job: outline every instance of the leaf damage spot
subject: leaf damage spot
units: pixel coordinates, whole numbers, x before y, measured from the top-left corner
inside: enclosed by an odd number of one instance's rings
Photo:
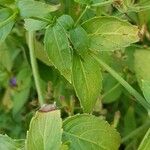
[[[56,104],[55,103],[53,104],[44,104],[39,110],[39,112],[48,112],[52,111],[57,110]]]

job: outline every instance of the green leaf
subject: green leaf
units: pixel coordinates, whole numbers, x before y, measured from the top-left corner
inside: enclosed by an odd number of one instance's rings
[[[37,18],[38,19],[34,19],[30,18],[24,19],[25,23],[25,26],[26,30],[31,31],[35,31],[43,29],[51,23],[52,16],[49,14],[47,15],[41,19]]]
[[[0,50],[1,48],[0,53],[0,59],[1,57],[0,62],[0,68],[6,68],[4,69],[10,72],[12,68],[13,62],[12,57],[11,59],[12,56],[9,50],[8,49],[7,45],[4,43],[0,45]]]
[[[132,3],[134,2],[130,0],[129,2],[126,0],[125,3],[124,1],[122,6],[124,6],[120,8],[122,11],[127,12],[142,12],[146,10],[149,10],[150,8],[150,1],[148,0],[141,0],[136,3]]]
[[[21,16],[26,18],[27,17],[43,17],[49,13],[54,11],[58,10],[60,5],[48,5],[48,4],[37,1],[31,0],[20,0],[18,3],[18,7],[20,11],[20,14]]]
[[[139,103],[148,111],[149,111],[150,107],[150,106],[145,100],[141,94],[140,94],[128,83],[114,70],[103,61],[97,57],[98,56],[94,54],[93,56],[94,58],[100,65],[102,67],[107,71],[121,84],[130,94],[134,96]]]
[[[22,108],[26,102],[27,102],[30,91],[30,84],[29,87],[26,88],[18,92],[15,92],[12,98],[13,100],[13,107],[14,105],[13,110],[13,114],[14,116],[17,115],[17,114]],[[27,82],[29,82],[28,80]]]
[[[49,27],[46,31],[45,37],[44,39],[44,43],[45,49],[48,55],[48,57],[52,63],[55,67],[55,68],[59,70],[62,75],[70,82],[71,82],[71,65],[72,67],[71,52],[70,45],[68,40],[67,31],[65,30],[65,26],[61,23],[60,18],[59,18],[57,22],[53,27]],[[64,22],[65,24],[65,19]]]
[[[12,29],[13,25],[14,25],[15,21],[16,14],[15,13],[13,14],[12,10],[7,8],[2,8],[4,9],[0,9],[0,43],[3,42],[6,38],[8,34],[9,34]]]
[[[63,145],[62,143],[61,148],[60,150],[69,150],[69,149],[68,145],[64,144]]]
[[[100,6],[104,6],[110,4],[111,4],[115,1],[113,0],[92,0],[91,6],[95,7]]]
[[[78,55],[74,55],[73,58],[72,77],[72,81],[76,94],[78,97],[80,101],[80,103],[83,108],[84,112],[92,112],[94,106],[101,91],[102,85],[102,79],[101,70],[99,65],[88,53],[83,59],[79,56]]]
[[[23,20],[25,21],[25,26],[26,30],[31,31],[35,31],[40,30],[45,28],[50,24],[52,23],[52,17],[50,13],[47,14],[41,18],[35,18],[37,17],[33,18],[29,18]]]
[[[98,6],[102,6],[113,3],[113,0],[75,0],[75,2],[82,4],[90,5],[91,6],[95,6],[93,7]]]
[[[48,56],[45,50],[44,49],[44,45],[38,41],[36,39],[35,42],[35,52],[36,58],[37,58],[45,64],[49,66],[52,66],[52,64],[48,57]]]
[[[120,138],[119,133],[104,120],[102,118],[91,115],[84,114],[82,115],[77,115],[69,118],[64,121],[63,126],[64,131],[63,132],[63,142],[71,141],[70,142],[69,148],[71,149],[75,149],[82,150],[84,149],[89,150],[118,150],[120,143]]]
[[[0,149],[3,150],[21,150],[24,146],[24,140],[14,140],[9,137],[6,135],[1,135],[0,133]]]
[[[29,31],[35,31],[43,29],[48,25],[48,22],[44,22],[39,20],[32,19],[28,18],[30,19],[25,19],[25,29]]]
[[[83,4],[89,5],[90,4],[92,0],[73,0],[78,3]]]
[[[150,96],[149,92],[150,86],[150,66],[149,68],[150,60],[150,50],[148,49],[138,49],[135,51],[134,58],[134,66],[136,74],[138,81],[139,84],[147,101],[150,105]]]
[[[66,30],[71,30],[69,29],[73,28],[74,24],[74,20],[70,17],[72,16],[67,15],[63,15],[57,19],[57,24],[58,24],[64,28]]]
[[[132,25],[126,21],[113,17],[95,17],[83,23],[82,26],[87,32],[89,36],[90,40],[90,49],[96,51],[107,51],[107,50],[111,51],[119,49],[125,47],[129,46],[132,43],[134,43],[138,41],[139,39],[138,35],[138,31],[139,31],[137,26]]]
[[[150,81],[148,81],[142,80],[142,90],[145,98],[150,105]]]
[[[135,116],[134,107],[132,106],[130,106],[127,111],[124,117],[124,135],[126,136],[130,134],[130,133],[136,129],[136,120]]]
[[[138,81],[141,87],[142,84],[142,80],[150,81],[150,66],[149,68],[150,60],[150,50],[148,49],[138,49],[135,51],[134,58],[134,66],[137,78],[138,78]]]
[[[70,33],[70,38],[75,50],[77,50],[78,53],[82,55],[81,56],[85,54],[88,50],[89,42],[88,36],[85,30],[80,26],[79,26],[76,28],[71,30]]]
[[[31,86],[31,71],[28,65],[27,64],[23,64],[22,68],[16,77],[17,84],[17,88],[13,89],[12,91],[13,107],[13,115],[16,115],[22,108],[26,102],[27,102]]]
[[[143,139],[138,149],[139,150],[149,150],[150,146],[150,127]]]
[[[13,67],[15,60],[20,52],[21,49],[17,48],[19,47],[19,43],[10,36],[8,36],[6,40],[0,44],[0,59],[1,57],[0,62],[0,83],[2,87],[2,84],[6,86],[8,86],[8,80],[10,79],[10,75],[11,71],[13,68]]]
[[[0,0],[0,4],[3,5],[14,3],[14,0]]]
[[[47,112],[43,110],[36,112],[35,116],[33,117],[31,121],[29,130],[27,134],[27,138],[26,145],[27,150],[51,150],[55,149],[56,150],[60,150],[61,145],[62,131],[62,121],[60,115],[60,111],[58,110],[48,110]],[[46,107],[41,109],[44,109],[48,106],[44,106]]]
[[[122,92],[122,88],[121,84],[114,79],[110,74],[104,74],[103,86],[103,90],[104,92],[102,96],[102,102],[105,103],[111,103],[117,100],[118,100],[118,99],[120,96]]]

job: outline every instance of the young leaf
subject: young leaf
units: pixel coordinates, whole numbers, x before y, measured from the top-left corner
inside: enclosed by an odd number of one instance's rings
[[[36,112],[35,116],[33,117],[31,121],[29,130],[27,134],[26,148],[29,150],[49,150],[53,149],[58,150],[60,150],[61,145],[62,131],[62,121],[60,115],[60,111],[58,110],[47,110],[48,107],[53,107],[51,106],[46,106],[42,108],[41,111]]]
[[[120,138],[119,133],[104,120],[102,118],[91,115],[84,114],[82,115],[77,115],[69,118],[64,121],[63,126],[64,131],[63,132],[63,142],[65,142],[70,141],[69,146],[70,149],[74,149],[83,150],[83,149],[90,150],[118,150],[120,143]]]
[[[25,19],[25,29],[29,31],[35,31],[40,30],[44,28],[48,25],[48,22],[46,22],[38,20],[27,18],[29,19]]]
[[[24,140],[16,140],[12,139],[6,135],[1,135],[0,133],[0,149],[3,150],[21,150],[24,146]]]
[[[144,137],[144,138],[141,143],[138,149],[139,150],[149,150],[150,146],[150,127],[149,129]]]
[[[4,41],[5,40],[7,36],[10,32],[11,31],[13,26],[15,22],[15,18],[16,14],[15,13],[13,14],[12,10],[7,8],[2,8],[4,9],[0,9],[0,43]]]
[[[37,1],[31,0],[20,0],[18,3],[18,7],[20,11],[20,15],[25,18],[28,17],[43,17],[49,13],[54,11],[58,10],[58,9],[60,5],[48,5],[48,4]]]
[[[53,27],[49,27],[46,31],[45,37],[44,39],[44,43],[45,49],[51,62],[70,83],[71,81],[71,68],[72,64],[71,59],[71,51],[67,35],[67,31],[65,30],[66,20],[64,20],[64,24],[60,21],[60,17],[57,22]]]
[[[25,26],[26,30],[31,31],[35,31],[43,29],[50,24],[50,22],[52,18],[53,17],[49,14],[46,15],[46,16],[41,19],[38,20],[38,19],[39,18],[35,19],[30,18],[24,19],[25,23]]]
[[[83,59],[79,56],[74,54],[73,59],[72,76],[72,80],[75,91],[80,101],[80,103],[83,108],[84,112],[92,112],[94,106],[100,93],[102,86],[102,77],[100,68],[98,63],[88,54]]]
[[[90,41],[90,49],[96,51],[105,51],[109,50],[111,51],[125,47],[129,46],[132,43],[134,43],[138,41],[139,40],[138,33],[138,27],[130,24],[127,21],[121,20],[115,17],[96,17],[89,20],[88,20],[82,24],[82,27],[86,30],[89,35]]]
[[[76,28],[71,30],[70,33],[70,38],[73,45],[75,49],[76,50],[77,50],[79,54],[84,55],[84,52],[85,54],[88,50],[89,42],[88,36],[85,30],[80,26],[79,26]]]
[[[72,16],[67,15],[63,15],[57,19],[57,24],[58,24],[64,28],[66,30],[70,30],[74,25],[74,20],[70,17]]]

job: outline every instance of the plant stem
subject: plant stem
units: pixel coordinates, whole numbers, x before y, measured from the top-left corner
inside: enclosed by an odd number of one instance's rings
[[[79,17],[75,23],[74,27],[75,26],[76,27],[85,13],[86,13],[87,9],[89,9],[91,7],[87,5]]]
[[[121,144],[122,143],[124,143],[132,138],[134,138],[140,134],[143,134],[145,131],[146,133],[146,131],[150,126],[150,121],[147,122],[143,125],[136,129],[126,136],[122,138]]]
[[[133,87],[127,82],[115,71],[109,66],[95,55],[93,55],[93,56],[98,63],[113,76],[125,89],[126,87],[126,89],[130,94],[134,96],[137,101],[148,111],[149,114],[150,110],[150,106],[146,101]]]
[[[28,32],[28,40],[29,40],[28,42],[30,57],[31,64],[33,75],[35,81],[35,85],[37,90],[39,102],[41,106],[44,104],[44,100],[41,87],[40,84],[40,78],[39,74],[38,69],[37,61],[36,61],[34,49],[35,49],[34,44],[34,32]]]

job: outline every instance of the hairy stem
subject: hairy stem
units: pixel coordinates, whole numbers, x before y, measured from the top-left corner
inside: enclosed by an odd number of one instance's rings
[[[35,56],[35,54],[34,49],[35,51],[34,42],[34,32],[28,32],[28,40],[29,40],[28,42],[30,57],[32,70],[35,83],[36,88],[37,90],[39,102],[41,106],[44,104],[44,100],[41,87],[40,84],[40,78],[38,70],[37,62]]]

